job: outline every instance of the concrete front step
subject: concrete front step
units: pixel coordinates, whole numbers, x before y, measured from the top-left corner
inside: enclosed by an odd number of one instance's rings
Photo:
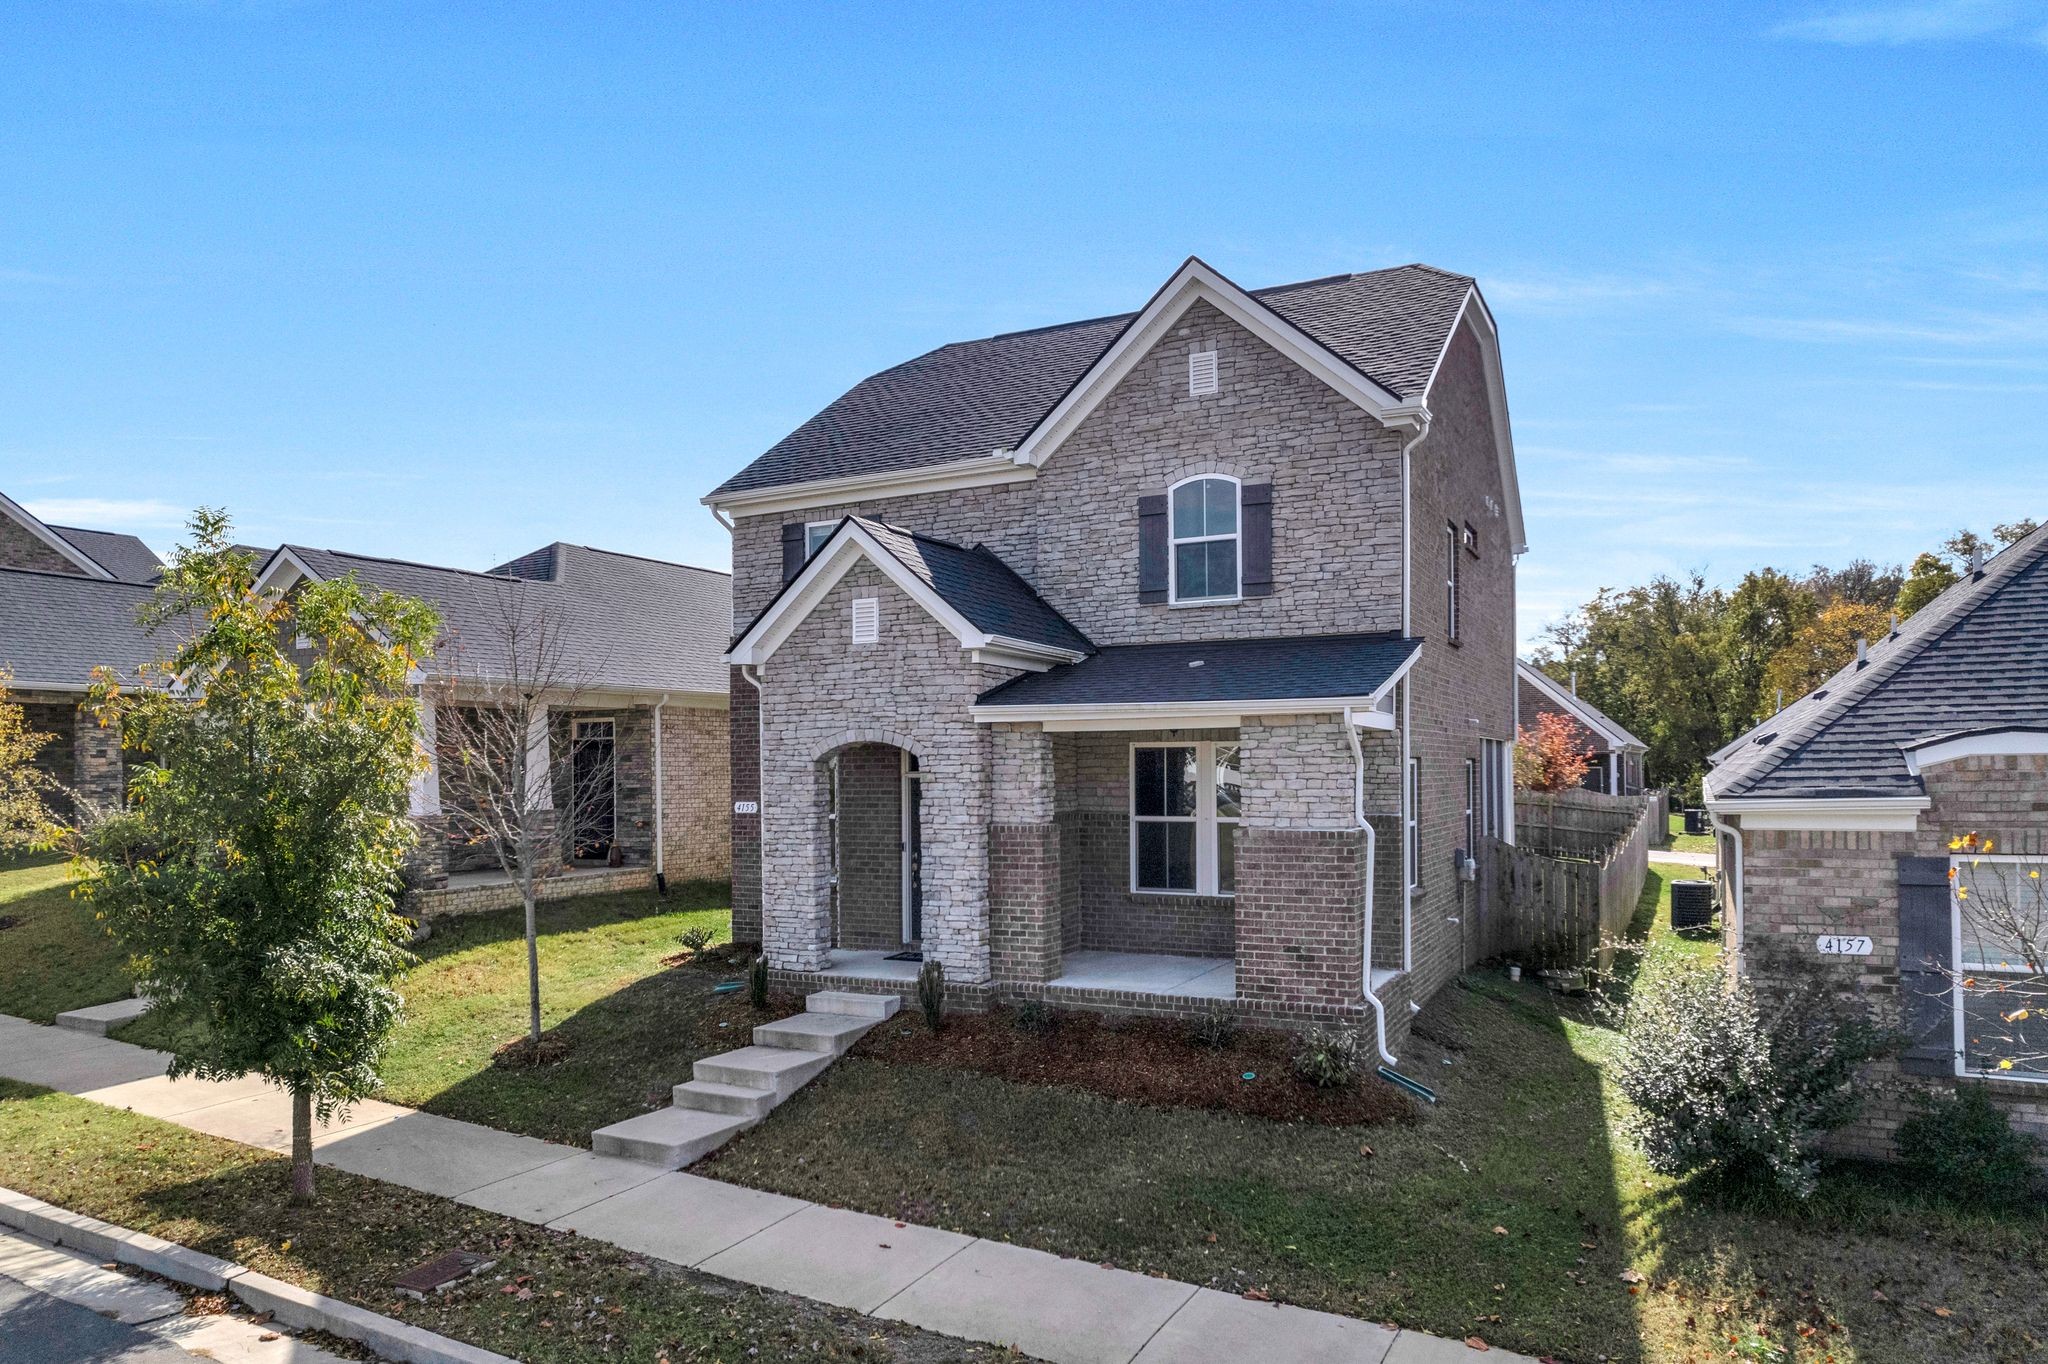
[[[736,1133],[754,1124],[758,1118],[673,1107],[644,1114],[593,1132],[592,1151],[598,1155],[630,1159],[672,1170],[684,1167],[719,1146]]]
[[[139,997],[130,997],[99,1005],[67,1011],[56,1015],[54,1021],[57,1026],[104,1037],[114,1028],[140,1017],[151,1007],[151,1000]]]
[[[822,1053],[834,1056],[841,1054],[880,1020],[873,1017],[820,1012],[806,1012],[753,1028],[753,1040],[757,1046],[781,1048]]]
[[[779,1102],[828,1067],[835,1057],[831,1054],[755,1045],[696,1061],[693,1070],[694,1078],[714,1083],[771,1091]]]
[[[774,1089],[764,1089],[698,1080],[694,1080],[673,1086],[672,1099],[675,1107],[756,1119],[763,1117],[775,1106],[778,1097]]]
[[[808,995],[805,1008],[810,1012],[864,1017],[876,1021],[886,1019],[897,1013],[902,1003],[901,997],[893,994],[876,994],[845,991],[819,991]]]

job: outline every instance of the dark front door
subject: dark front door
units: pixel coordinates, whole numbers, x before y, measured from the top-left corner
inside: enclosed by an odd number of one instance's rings
[[[578,720],[574,725],[572,755],[573,857],[580,860],[606,860],[611,856],[615,835],[615,728],[612,720]]]

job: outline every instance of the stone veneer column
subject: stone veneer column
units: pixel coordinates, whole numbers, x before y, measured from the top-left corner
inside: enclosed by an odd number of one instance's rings
[[[1062,963],[1062,887],[1060,835],[1055,816],[1055,768],[1052,738],[1035,725],[994,726],[989,847],[989,917],[991,973],[998,984],[1042,985],[1060,975]]]
[[[1362,1001],[1364,892],[1368,872],[1365,836],[1354,820],[1354,762],[1338,714],[1246,719],[1241,728],[1240,760],[1244,797],[1236,854],[1236,984],[1239,997],[1306,1012],[1343,1010]]]
[[[89,808],[111,810],[118,807],[124,799],[124,775],[119,728],[102,726],[83,705],[75,709],[73,732],[74,767],[73,772],[74,789],[81,804]]]

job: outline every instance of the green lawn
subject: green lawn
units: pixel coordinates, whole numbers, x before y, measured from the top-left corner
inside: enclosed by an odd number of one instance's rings
[[[1757,1330],[1800,1361],[2022,1360],[2048,1339],[2048,1307],[2037,1290],[2048,1261],[2048,1217],[2039,1209],[1974,1212],[1927,1203],[1886,1172],[1841,1166],[1812,1204],[1795,1209],[1769,1197],[1722,1194],[1655,1176],[1614,1135],[1619,1103],[1600,1075],[1613,1038],[1585,1006],[1482,972],[1430,1003],[1402,1067],[1439,1090],[1442,1101],[1414,1126],[1333,1129],[1121,1104],[1088,1094],[850,1056],[702,1168],[721,1178],[1244,1292],[1576,1361],[1702,1361],[1732,1357],[1729,1338]],[[1655,930],[1638,988],[1653,988],[1656,972],[1712,965],[1717,946],[1671,935],[1666,882],[1694,871],[1667,865],[1652,874],[1638,928]],[[1780,1358],[1757,1346],[1746,1358]]]
[[[1672,812],[1667,817],[1671,840],[1669,846],[1671,850],[1693,853],[1712,853],[1716,851],[1714,837],[1710,834],[1689,834],[1684,831],[1684,820],[1682,812]]]
[[[104,1003],[130,995],[132,987],[121,953],[94,922],[92,910],[71,897],[67,860],[59,855],[0,860],[0,962],[0,1013],[47,1023],[66,1010]]]
[[[523,917],[516,909],[441,921],[401,983],[407,1016],[392,1038],[381,1098],[440,1114],[557,1141],[587,1145],[590,1130],[667,1103],[671,1086],[688,1078],[695,1058],[741,1044],[758,1016],[747,1006],[745,993],[713,995],[714,984],[744,978],[742,965],[665,968],[661,960],[679,952],[678,935],[686,925],[702,924],[722,943],[729,935],[729,888],[721,882],[674,886],[665,900],[649,892],[587,897],[544,905],[540,911],[543,1024],[548,1036],[568,1044],[566,1059],[537,1069],[495,1067],[491,1055],[500,1044],[524,1034],[527,1010]],[[121,1040],[167,1047],[174,1031],[153,1014],[119,1031]]]
[[[606,1245],[328,1168],[317,1172],[317,1205],[305,1210],[285,1207],[288,1164],[281,1156],[60,1094],[0,1080],[0,1183],[67,1208],[148,1232],[532,1364],[652,1364],[659,1360],[754,1364],[791,1359],[921,1364],[1014,1357],[992,1347],[975,1346],[780,1294],[759,1291],[650,1261]],[[402,1271],[456,1248],[476,1251],[497,1262],[486,1274],[420,1304],[401,1297],[390,1285]]]

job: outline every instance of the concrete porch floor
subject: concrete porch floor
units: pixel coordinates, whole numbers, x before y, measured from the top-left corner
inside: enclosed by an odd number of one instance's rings
[[[1235,997],[1235,965],[1231,959],[1085,950],[1065,953],[1062,974],[1049,983],[1050,990],[1100,990],[1190,998],[1228,1000]]]
[[[915,982],[923,964],[917,961],[893,961],[886,958],[906,950],[902,948],[883,950],[853,950],[836,948],[832,951],[829,965],[815,974],[828,977],[895,983]]]

